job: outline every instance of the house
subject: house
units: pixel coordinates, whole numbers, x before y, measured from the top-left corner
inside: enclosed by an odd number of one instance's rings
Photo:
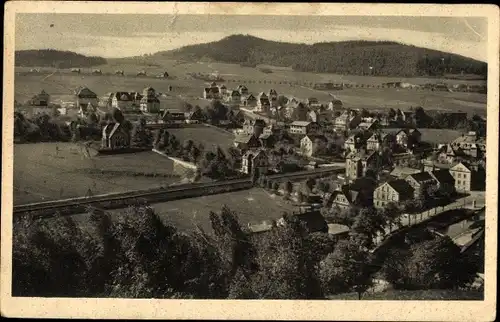
[[[318,123],[319,121],[319,112],[314,110],[312,110],[308,112],[308,120],[312,122]]]
[[[103,129],[102,132],[101,147],[104,149],[116,149],[125,148],[130,146],[130,136],[121,123],[112,122],[107,124]]]
[[[128,111],[135,110],[134,105],[134,101],[133,99],[128,92],[116,92],[112,94],[112,98],[111,107],[113,108],[117,108],[123,111]]]
[[[328,109],[333,111],[334,110],[339,110],[343,108],[343,105],[342,101],[337,99],[332,99],[334,100],[329,101],[328,105]]]
[[[141,101],[143,97],[144,96],[140,93],[136,92],[130,92],[129,94],[133,101],[133,105],[137,107],[140,107],[141,105]]]
[[[392,135],[387,133],[379,132],[380,133],[375,133],[371,135],[368,139],[366,143],[367,147],[367,150],[372,151],[381,151],[384,146],[391,146],[394,141],[395,143],[395,137]]]
[[[307,135],[308,134],[317,134],[320,132],[320,128],[318,124],[314,122],[304,121],[295,121],[290,124],[290,133],[295,134]]]
[[[75,90],[75,105],[78,107],[82,105],[83,105],[87,106],[89,103],[97,107],[99,102],[97,94],[90,90],[89,88],[85,87],[80,87]]]
[[[236,90],[232,90],[232,91],[228,93],[229,94],[225,97],[225,101],[232,104],[239,104],[241,101],[241,96],[240,92]]]
[[[219,90],[220,89],[216,86],[212,87],[208,87],[204,88],[203,93],[203,98],[206,99],[220,99],[221,97]]]
[[[43,106],[45,107],[49,105],[50,101],[50,95],[46,92],[43,89],[39,94],[35,95],[29,100],[28,104],[34,106]]]
[[[412,174],[416,174],[422,172],[420,171],[422,170],[409,167],[405,167],[397,166],[390,172],[390,176],[391,176],[397,179],[404,179],[408,176]]]
[[[353,152],[349,153],[346,158],[346,168],[345,166],[346,174],[346,178],[351,180],[366,176],[366,173],[368,168],[376,166],[378,159],[378,154],[374,152],[368,152],[361,150],[363,151]]]
[[[244,85],[240,85],[242,84],[238,85],[237,90],[238,91],[239,91],[242,96],[248,95],[249,93],[248,88]]]
[[[259,148],[261,147],[261,143],[259,139],[255,135],[251,134],[240,134],[235,136],[234,142],[234,146],[239,149],[243,151],[248,150]]]
[[[344,142],[344,150],[348,153],[353,151],[357,151],[364,147],[366,145],[368,137],[371,134],[368,132],[359,132],[349,136]]]
[[[458,162],[462,160],[467,156],[463,150],[458,146],[453,147],[451,144],[448,144],[442,147],[441,146],[441,151],[438,155],[438,160],[441,162],[445,162],[450,164]]]
[[[372,120],[370,121],[366,121],[359,123],[357,127],[359,130],[366,131],[371,131],[376,130],[379,126],[380,125],[378,120]]]
[[[310,106],[311,107],[319,107],[321,105],[318,100],[318,99],[314,97],[310,97],[306,100],[306,104]]]
[[[269,162],[268,157],[264,150],[260,149],[256,151],[250,150],[245,153],[242,158],[242,167],[241,171],[247,174],[254,173],[258,176],[261,174],[267,174],[269,166]]]
[[[223,84],[218,86],[220,94],[223,96],[227,94],[228,90],[227,92],[227,87]],[[241,96],[241,93],[240,94]]]
[[[460,162],[449,169],[450,173],[455,180],[455,187],[456,191],[460,192],[465,193],[469,192],[473,190],[478,186],[477,181],[477,168],[466,162]]]
[[[456,190],[455,185],[455,180],[452,175],[451,175],[449,170],[445,169],[442,169],[438,170],[430,171],[429,173],[434,179],[437,183],[437,188],[441,195],[452,195],[454,194]]]
[[[471,131],[466,134],[462,135],[451,142],[451,146],[454,148],[460,148],[464,153],[464,154],[474,158],[480,158],[484,152],[482,151],[486,151],[486,144],[485,139],[477,136],[476,132]]]
[[[160,112],[160,101],[158,98],[154,89],[150,87],[148,87],[143,90],[142,97],[140,100],[140,110],[144,112],[151,113],[156,113]],[[183,116],[183,120],[185,120],[184,114]]]
[[[396,144],[406,149],[409,148],[409,142],[412,143],[416,143],[420,142],[421,138],[421,132],[416,129],[400,129],[394,130],[391,129],[387,130],[383,130],[380,132],[385,133],[391,135],[395,137]]]
[[[334,120],[333,126],[336,131],[348,131],[355,128],[360,124],[362,119],[361,116],[356,111],[352,110],[346,110],[339,116]]]
[[[185,114],[185,118],[187,123],[201,123],[204,119],[203,111],[199,108],[196,108],[189,112],[186,112]]]
[[[310,157],[318,154],[325,151],[328,142],[325,136],[321,135],[308,134],[300,140],[300,149],[303,155]]]
[[[414,198],[417,199],[426,196],[426,190],[432,186],[437,186],[437,182],[435,180],[430,174],[429,172],[418,172],[420,173],[412,174],[408,175],[404,180],[408,182],[409,185],[413,187],[414,193]]]
[[[408,182],[402,179],[396,179],[398,180],[389,181],[382,184],[375,189],[373,195],[373,203],[375,208],[381,209],[385,207],[389,202],[396,203],[401,203],[410,200],[414,199],[414,193],[413,189]]]
[[[248,107],[253,107],[257,106],[257,100],[253,94],[250,94],[246,96],[241,96],[241,102],[243,106]]]
[[[257,102],[256,111],[261,112],[265,112],[269,111],[270,107],[271,107],[271,103],[268,96],[263,92],[261,92],[257,97]]]
[[[376,181],[372,179],[368,178],[360,178],[353,181],[352,183],[343,185],[338,189],[333,192],[330,198],[332,207],[337,207],[343,210],[346,210],[350,208],[355,206],[364,207],[370,207],[373,203],[373,193],[376,185]]]
[[[243,132],[247,134],[252,134],[258,137],[264,132],[264,128],[266,127],[266,124],[264,120],[260,119],[256,119],[254,120],[246,120],[243,124]]]
[[[163,122],[168,125],[176,126],[180,126],[186,123],[186,119],[185,115],[182,111],[175,109],[166,109],[163,111],[162,118]]]
[[[278,105],[277,101],[278,97],[278,93],[277,92],[275,89],[270,89],[267,96],[269,100],[271,106],[276,106]]]

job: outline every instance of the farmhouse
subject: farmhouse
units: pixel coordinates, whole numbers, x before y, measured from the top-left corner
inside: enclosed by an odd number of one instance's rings
[[[80,87],[75,90],[75,103],[76,107],[80,107],[82,105],[87,106],[89,103],[95,106],[99,105],[98,104],[98,98],[97,94],[90,90],[89,88],[85,87]]]
[[[217,88],[215,85],[214,87],[210,87],[204,88],[203,94],[203,98],[206,99],[220,99],[221,97],[218,86]]]
[[[258,119],[254,120],[245,120],[244,124],[243,125],[243,132],[247,134],[252,134],[258,137],[262,134],[266,125],[265,121],[261,119]]]
[[[310,134],[318,134],[320,130],[320,128],[318,124],[314,122],[304,121],[295,121],[290,124],[290,133],[295,134],[307,135]]]
[[[417,199],[425,195],[425,190],[432,186],[437,186],[437,183],[431,175],[427,172],[421,172],[409,175],[403,180],[407,181],[409,185],[413,188],[414,194],[414,198]]]
[[[338,110],[342,109],[343,105],[342,101],[337,99],[332,99],[328,104],[328,109],[331,110]]]
[[[456,149],[456,148],[460,148],[465,154],[471,157],[476,158],[480,157],[485,150],[486,152],[486,143],[484,138],[479,138],[475,131],[471,131],[466,134],[462,135],[451,142],[451,146]]]
[[[240,85],[242,84],[238,85],[237,89],[240,93],[242,96],[250,94],[249,93],[248,88],[244,85]]]
[[[363,151],[349,153],[346,159],[346,178],[351,180],[366,176],[367,169],[376,165],[378,154],[374,152],[367,152]]]
[[[262,174],[267,174],[269,165],[268,157],[264,150],[260,149],[256,151],[250,150],[245,153],[242,158],[242,172],[247,174],[252,173],[256,173],[257,175]]]
[[[451,175],[449,170],[445,169],[442,169],[438,170],[430,171],[429,173],[434,179],[437,183],[437,187],[439,192],[443,195],[452,195],[456,192],[455,185],[455,180],[452,175]]]
[[[175,109],[165,109],[162,115],[162,119],[166,124],[170,125],[179,126],[183,125],[186,121],[186,119],[185,115],[182,111]]]
[[[367,141],[367,150],[372,151],[379,151],[381,150],[383,146],[388,146],[390,147],[391,145],[395,140],[394,136],[388,133],[384,133],[382,132],[380,133],[374,133]]]
[[[302,138],[300,142],[300,149],[302,154],[309,157],[314,156],[320,153],[325,151],[326,146],[328,142],[325,136],[321,135],[308,134],[303,138]]]
[[[225,97],[225,101],[232,104],[239,104],[241,101],[241,96],[240,92],[236,90],[232,90],[232,91],[228,93],[229,94]]]
[[[126,131],[121,123],[108,123],[103,129],[102,133],[101,146],[104,149],[118,149],[128,147],[130,146],[130,137],[128,132]]]
[[[243,151],[248,150],[259,148],[261,147],[261,143],[259,139],[255,135],[251,134],[241,134],[236,136],[234,140],[234,146],[239,149]]]
[[[117,108],[123,111],[129,111],[134,110],[134,101],[133,99],[128,92],[116,92],[112,94],[111,108]]]
[[[249,95],[241,97],[241,102],[243,106],[248,107],[253,107],[257,106],[257,100],[253,94],[249,94]]]
[[[257,104],[256,111],[261,112],[266,112],[270,109],[271,105],[269,98],[264,92],[261,92],[257,97]]]
[[[389,202],[396,203],[401,203],[413,199],[414,195],[413,188],[405,180],[400,179],[386,182],[379,186],[374,190],[373,198],[374,208],[384,208]]]
[[[29,102],[29,105],[36,106],[48,106],[50,101],[50,95],[43,90],[40,93],[32,97]]]
[[[154,89],[150,87],[148,87],[143,90],[142,97],[140,101],[140,110],[144,112],[151,113],[156,113],[160,112],[160,101],[158,98]]]
[[[355,128],[360,124],[362,119],[361,116],[356,111],[352,110],[345,110],[339,117],[335,118],[333,126],[336,131],[348,131]]]

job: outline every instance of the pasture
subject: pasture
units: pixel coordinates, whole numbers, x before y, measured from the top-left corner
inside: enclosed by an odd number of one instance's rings
[[[23,204],[40,201],[85,196],[90,188],[92,194],[101,194],[115,192],[123,192],[138,189],[145,189],[169,185],[182,179],[173,174],[173,162],[153,152],[144,152],[133,154],[125,154],[98,156],[91,150],[91,158],[87,158],[79,146],[72,143],[37,143],[35,144],[19,144],[14,146],[14,197],[14,204]]]
[[[468,80],[445,80],[434,78],[407,78],[319,74],[304,72],[296,72],[286,68],[274,68],[271,74],[262,73],[258,68],[242,67],[236,64],[200,62],[196,63],[181,63],[156,56],[149,58],[110,59],[108,65],[98,66],[105,73],[112,73],[118,69],[124,70],[126,76],[104,75],[100,76],[90,75],[90,69],[81,71],[86,74],[71,74],[67,69],[52,74],[26,74],[26,68],[16,67],[15,90],[15,98],[22,102],[44,89],[51,95],[53,100],[72,100],[72,90],[78,86],[87,86],[100,96],[112,91],[140,91],[150,85],[159,92],[167,93],[169,85],[173,87],[173,92],[169,93],[169,98],[164,100],[163,105],[176,108],[181,100],[202,106],[209,103],[205,100],[201,100],[202,89],[207,82],[187,76],[187,73],[216,73],[224,78],[226,86],[230,89],[235,88],[241,83],[246,85],[252,93],[257,94],[262,91],[266,92],[272,87],[280,94],[305,99],[315,97],[325,103],[331,99],[330,92],[343,101],[346,107],[374,109],[392,108],[406,110],[413,106],[422,106],[429,109],[460,110],[472,113],[486,114],[486,95],[477,93],[442,92],[414,89],[376,88],[357,87],[336,91],[324,91],[312,89],[309,84],[317,82],[328,82],[372,85],[380,85],[387,82],[408,82],[414,84],[437,83],[442,82],[452,84],[462,83],[477,84],[484,84],[486,81]],[[144,70],[150,75],[155,75],[166,70],[172,78],[164,79],[149,77],[135,77],[138,70]],[[289,82],[298,82],[304,85],[290,85]],[[43,72],[50,73],[50,68],[42,68]]]
[[[461,131],[449,129],[434,129],[420,128],[419,130],[422,134],[422,141],[424,141],[435,144],[445,144],[451,142],[462,135],[465,131]]]
[[[213,127],[205,126],[201,126],[199,127],[173,128],[167,129],[169,133],[175,135],[179,140],[182,143],[187,140],[193,140],[197,144],[202,143],[207,150],[209,149],[216,150],[216,146],[220,146],[222,148],[227,148],[233,145],[234,135],[221,129]]]

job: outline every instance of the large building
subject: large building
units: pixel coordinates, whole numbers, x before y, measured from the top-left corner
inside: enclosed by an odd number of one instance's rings
[[[482,157],[485,153],[486,149],[486,142],[485,138],[480,138],[482,137],[477,136],[476,132],[471,131],[466,134],[461,136],[457,138],[451,142],[451,146],[456,149],[460,148],[464,153],[464,154],[474,158],[478,158]]]
[[[326,147],[328,142],[325,136],[319,135],[310,134],[305,136],[301,139],[300,144],[300,149],[303,155],[310,157],[315,156],[320,153],[325,152]]]
[[[408,182],[402,179],[396,179],[398,180],[389,181],[384,183],[379,186],[374,190],[373,199],[373,203],[375,208],[382,208],[386,207],[388,203],[401,203],[410,200],[414,199],[414,191],[412,187],[408,183]]]
[[[414,195],[415,199],[421,198],[422,196],[426,196],[426,191],[432,186],[437,186],[437,182],[429,172],[418,172],[420,173],[412,174],[408,175],[405,179],[408,183],[414,190]]]
[[[144,112],[151,113],[156,113],[160,112],[160,101],[158,98],[154,89],[150,87],[148,87],[143,90],[142,97],[140,101],[140,110]]]
[[[125,148],[130,146],[130,136],[121,123],[109,123],[103,128],[101,142],[101,147],[104,149],[116,149]]]
[[[346,158],[346,179],[352,180],[366,176],[367,170],[371,167],[375,167],[377,163],[378,154],[374,152],[359,151],[361,152],[351,152]]]
[[[123,111],[123,112],[136,110],[137,108],[135,107],[134,100],[130,95],[130,93],[126,92],[116,92],[112,94],[111,99],[111,107],[113,108],[117,108]]]
[[[264,150],[260,149],[256,151],[249,150],[243,155],[242,162],[242,172],[247,174],[254,173],[258,176],[263,174],[267,174],[269,166],[269,162],[268,157]]]
[[[315,122],[305,121],[295,121],[290,124],[290,133],[295,134],[305,135],[312,134],[319,134],[320,130],[320,126]]]

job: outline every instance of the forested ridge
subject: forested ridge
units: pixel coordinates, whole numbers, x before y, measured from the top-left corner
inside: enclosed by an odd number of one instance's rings
[[[105,58],[94,56],[90,57],[69,51],[62,51],[51,49],[41,49],[39,50],[21,50],[15,52],[15,66],[34,67],[55,67],[59,68],[82,67],[88,67],[106,64],[108,62]]]
[[[460,74],[463,70],[465,74],[487,75],[487,64],[470,58],[454,54],[387,41],[350,41],[318,43],[311,45],[270,41],[247,35],[233,35],[216,42],[186,46],[176,50],[156,53],[160,55],[179,59],[204,60],[251,65],[264,63],[270,65],[291,67],[297,71],[320,72],[359,75],[399,76],[430,76],[446,74]]]

